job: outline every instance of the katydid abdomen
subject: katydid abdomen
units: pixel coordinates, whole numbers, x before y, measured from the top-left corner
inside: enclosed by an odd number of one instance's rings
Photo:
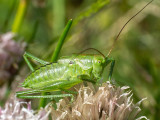
[[[40,67],[40,68],[33,72],[27,77],[22,85],[22,86],[26,88],[39,89],[43,89],[47,86],[51,86],[55,85],[54,89],[57,90],[59,86],[60,88],[61,86],[61,84],[65,82],[67,83],[68,81],[68,84],[71,79],[71,77],[73,78],[78,74],[72,74],[72,72],[69,72],[73,70],[76,71],[75,69],[76,69],[75,65],[64,65],[56,63],[51,63],[53,64],[46,65],[42,67]],[[74,83],[77,84],[80,82],[78,80],[78,83]]]

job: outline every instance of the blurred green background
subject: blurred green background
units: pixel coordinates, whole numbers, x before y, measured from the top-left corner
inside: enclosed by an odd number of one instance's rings
[[[80,52],[87,48],[96,48],[106,55],[113,44],[113,40],[127,20],[140,10],[143,6],[149,2],[149,0],[73,0],[0,0],[0,33],[3,34],[12,31],[19,36],[14,39],[25,41],[27,44],[27,51],[41,58],[49,61],[58,39],[68,20],[72,18],[74,22],[62,49],[60,56],[69,55]],[[113,78],[118,86],[130,86],[133,92],[134,102],[137,102],[143,98],[148,98],[141,105],[142,110],[141,114],[146,116],[152,120],[157,120],[160,116],[160,53],[160,1],[155,0],[134,19],[127,26],[122,33],[113,50],[110,56],[117,60],[113,74]],[[103,79],[107,79],[108,67],[104,71]],[[29,69],[27,69],[26,73],[23,73],[24,77],[29,73]],[[25,62],[23,66],[26,66]],[[19,11],[17,12],[18,7]]]

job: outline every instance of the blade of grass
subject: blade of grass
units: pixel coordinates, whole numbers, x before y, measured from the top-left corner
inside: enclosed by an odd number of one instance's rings
[[[58,43],[56,47],[54,53],[53,51],[53,55],[51,59],[51,62],[56,62],[58,58],[58,56],[62,47],[62,46],[64,43],[64,41],[67,35],[69,30],[70,30],[72,23],[72,19],[70,19],[67,24],[66,27],[65,27],[63,32],[60,37],[58,41]],[[44,99],[40,99],[39,106],[39,110],[41,107],[45,107],[46,103],[46,100]],[[43,91],[42,96],[46,95],[45,91],[44,93]]]
[[[110,1],[111,0],[98,0],[90,6],[85,10],[80,13],[79,15],[74,21],[73,25],[76,25],[79,21],[92,15],[96,13],[102,8],[106,5],[108,5]]]
[[[58,56],[59,54],[65,39],[70,28],[72,24],[72,19],[70,19],[67,24],[66,27],[65,27],[63,32],[60,37],[58,41],[58,43],[56,47],[54,52],[53,53],[51,60],[51,62],[56,62],[58,58]]]
[[[17,33],[18,33],[21,25],[24,18],[24,14],[25,16],[27,5],[28,7],[29,0],[20,0],[20,1],[16,14],[12,27],[12,32]]]

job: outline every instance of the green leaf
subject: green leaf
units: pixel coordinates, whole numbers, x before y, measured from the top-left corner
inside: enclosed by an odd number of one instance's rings
[[[106,5],[109,4],[110,0],[96,0],[98,1],[94,3],[84,11],[80,13],[80,14],[74,21],[74,26],[76,24],[81,20],[92,15],[97,12]]]

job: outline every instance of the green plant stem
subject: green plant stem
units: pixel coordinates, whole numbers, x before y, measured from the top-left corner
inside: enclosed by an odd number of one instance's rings
[[[23,20],[26,12],[26,9],[30,0],[20,0],[20,1],[16,14],[12,27],[12,32],[17,33],[18,33]]]
[[[58,58],[58,56],[59,54],[65,39],[70,28],[72,24],[72,19],[70,19],[67,24],[63,32],[58,41],[58,43],[56,47],[54,52],[53,53],[51,60],[51,62],[56,62]]]
[[[73,25],[76,25],[79,21],[92,15],[96,13],[102,8],[106,5],[108,5],[110,1],[111,0],[97,0],[96,2],[91,5],[85,10],[80,13],[78,17],[76,17],[76,19],[74,21]]]
[[[67,24],[66,27],[65,27],[63,32],[60,37],[58,41],[58,43],[56,47],[54,53],[53,51],[53,55],[51,59],[51,62],[56,62],[58,58],[58,56],[62,47],[62,46],[64,43],[65,37],[66,39],[67,34],[71,27],[72,23],[72,19],[70,19]],[[39,106],[39,110],[41,107],[45,107],[46,103],[46,100],[44,99],[40,99]],[[44,91],[41,95],[43,96],[47,94],[45,92]]]

